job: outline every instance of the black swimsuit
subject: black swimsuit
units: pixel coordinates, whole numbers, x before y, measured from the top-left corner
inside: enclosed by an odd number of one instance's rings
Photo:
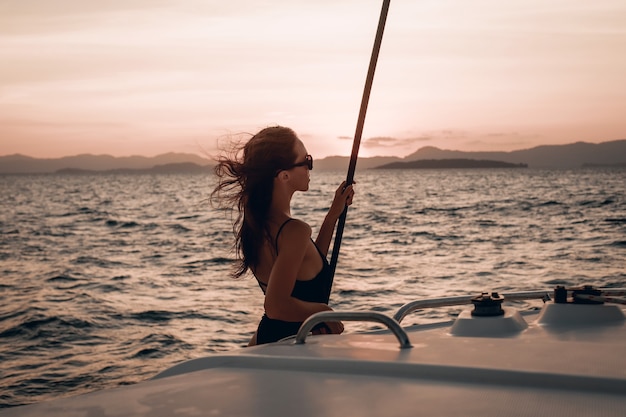
[[[318,274],[311,280],[296,280],[291,296],[300,300],[309,302],[328,303],[331,290],[331,269],[329,264],[317,246],[315,245],[322,260],[322,268]],[[303,322],[292,322],[273,319],[264,314],[258,327],[257,334],[257,344],[271,343],[296,334],[302,323]],[[278,238],[284,226],[292,219],[289,219],[281,225],[275,239],[275,248],[277,254],[278,252]],[[264,293],[268,286],[257,279]]]

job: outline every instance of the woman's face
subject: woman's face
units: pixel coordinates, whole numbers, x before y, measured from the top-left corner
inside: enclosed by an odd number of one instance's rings
[[[289,171],[295,186],[298,191],[307,191],[309,187],[310,176],[310,172],[307,166],[303,165],[291,168]],[[294,145],[294,153],[296,154],[296,158],[294,162],[295,164],[301,163],[305,161],[308,154],[306,148],[300,139],[297,139]]]

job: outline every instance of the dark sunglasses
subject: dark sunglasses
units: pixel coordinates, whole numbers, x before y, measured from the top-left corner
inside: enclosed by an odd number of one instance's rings
[[[286,170],[291,169],[295,167],[305,166],[309,169],[307,170],[312,170],[313,168],[313,159],[311,155],[307,154],[305,157],[305,161],[298,163],[296,163],[283,170]]]

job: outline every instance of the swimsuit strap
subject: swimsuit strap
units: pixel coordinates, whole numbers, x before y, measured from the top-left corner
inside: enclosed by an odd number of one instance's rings
[[[279,236],[283,229],[286,224],[292,220],[295,220],[292,218],[288,218],[279,228],[277,234],[276,234],[274,247],[275,247],[276,254],[278,254],[278,240]]]
[[[285,225],[290,221],[294,219],[293,218],[289,218],[280,226],[276,235],[274,246],[277,255],[278,251],[278,238]],[[257,278],[255,277],[258,283],[264,294],[265,294],[268,285],[266,283],[262,282]]]
[[[257,278],[255,277],[260,287],[264,294],[265,294],[266,290],[268,285],[263,282],[262,282]]]

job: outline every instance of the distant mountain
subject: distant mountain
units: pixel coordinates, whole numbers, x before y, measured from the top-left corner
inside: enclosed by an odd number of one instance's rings
[[[507,152],[469,152],[450,150],[444,150],[434,147],[423,147],[404,158],[392,157],[359,157],[356,169],[370,169],[397,162],[403,163],[422,160],[483,160],[498,161],[514,164],[527,164],[529,168],[547,168],[570,169],[597,166],[612,166],[617,167],[626,165],[626,139],[595,144],[580,142],[564,145],[552,145],[540,146],[529,149]],[[81,155],[52,159],[37,159],[22,155],[0,156],[0,174],[53,173],[62,170],[66,172],[79,170],[92,172],[99,171],[117,171],[128,170],[135,172],[142,170],[149,172],[191,172],[198,169],[207,169],[215,163],[211,160],[194,154],[176,153],[168,153],[152,157],[135,156],[125,157],[115,157],[108,155]],[[332,156],[314,161],[314,169],[322,171],[326,170],[347,171],[350,157]],[[185,164],[195,164],[196,168]]]
[[[176,163],[152,166],[154,167],[143,169],[138,169],[124,168],[109,170],[89,170],[73,168],[65,168],[54,172],[60,174],[82,175],[95,174],[167,174],[190,173],[205,173],[211,171],[213,167],[208,165],[200,165],[190,162],[184,162],[180,163]]]
[[[191,163],[201,167],[214,164],[211,160],[193,154],[177,153],[169,153],[151,157],[138,156],[120,157],[115,157],[108,155],[93,155],[87,154],[51,159],[38,159],[18,154],[0,157],[0,173],[22,174],[27,173],[53,173],[64,169],[67,174],[68,170],[97,171],[130,170],[144,170],[155,169],[155,167],[164,166],[171,170],[175,168],[175,164],[186,164]],[[185,170],[184,165],[177,167]]]
[[[609,166],[618,167],[626,164],[626,140],[617,140],[596,144],[581,142],[563,145],[545,145],[523,150],[507,152],[470,152],[450,150],[444,150],[430,146],[422,148],[404,158],[385,157],[365,158],[359,157],[357,164],[357,169],[369,169],[396,162],[404,163],[412,161],[425,160],[447,160],[462,159],[500,161],[512,164],[527,164],[529,168],[537,168],[572,169],[596,166]],[[315,168],[330,170],[347,170],[349,162],[349,157],[331,157],[315,162]]]
[[[580,168],[586,165],[614,165],[626,162],[626,140],[618,140],[596,144],[581,142],[563,145],[547,145],[535,147],[530,149],[507,152],[470,152],[443,150],[433,147],[424,147],[404,158],[406,160],[442,159],[452,159],[459,158],[496,160],[515,164],[527,163],[530,168]]]
[[[0,174],[12,174],[47,173],[83,174],[99,172],[109,173],[114,172],[120,173],[127,172],[157,172],[166,170],[170,172],[190,172],[190,167],[174,165],[190,163],[200,167],[209,169],[214,165],[214,161],[191,154],[171,153],[150,158],[138,156],[124,157],[115,157],[108,155],[92,155],[88,154],[54,159],[38,159],[22,155],[0,156]],[[332,156],[314,161],[314,170],[335,170],[346,171],[349,163],[349,157]],[[365,169],[400,160],[396,157],[375,157],[371,158],[359,158],[359,169]]]
[[[500,161],[468,159],[426,159],[424,160],[416,160],[405,162],[394,162],[376,167],[378,169],[463,169],[490,168],[528,168],[527,164],[514,164]]]

